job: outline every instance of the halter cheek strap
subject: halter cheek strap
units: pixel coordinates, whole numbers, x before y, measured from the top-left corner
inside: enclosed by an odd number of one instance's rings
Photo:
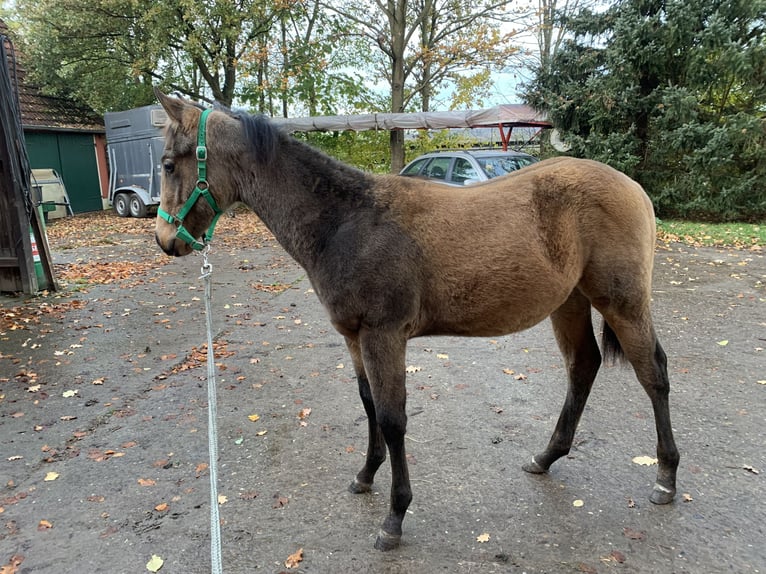
[[[176,237],[186,243],[194,250],[200,251],[211,241],[216,223],[223,212],[219,207],[210,192],[206,177],[207,150],[206,145],[206,121],[212,109],[207,109],[202,112],[199,122],[196,153],[198,177],[195,188],[175,217],[162,209],[158,209],[158,216],[169,223],[176,226]],[[203,236],[202,243],[193,237],[183,224],[183,220],[193,208],[200,197],[205,199],[214,212],[213,220]]]

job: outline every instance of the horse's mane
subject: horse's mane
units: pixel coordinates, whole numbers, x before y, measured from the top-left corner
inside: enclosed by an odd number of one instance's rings
[[[240,121],[243,128],[246,142],[251,152],[258,162],[264,165],[271,163],[275,160],[278,147],[279,141],[283,134],[279,128],[269,120],[267,116],[261,114],[251,115],[242,111],[230,112],[230,115]]]

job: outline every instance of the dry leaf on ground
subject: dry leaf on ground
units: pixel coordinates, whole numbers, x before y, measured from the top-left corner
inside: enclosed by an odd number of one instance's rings
[[[299,564],[303,561],[303,549],[299,548],[297,551],[289,556],[288,557],[284,564],[286,568],[290,569],[297,568]]]

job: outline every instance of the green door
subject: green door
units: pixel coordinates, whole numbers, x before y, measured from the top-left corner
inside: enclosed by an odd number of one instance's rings
[[[67,133],[34,133],[26,132],[25,139],[32,169],[43,168],[51,168],[61,175],[65,185],[73,212],[78,213],[103,210],[93,134]]]

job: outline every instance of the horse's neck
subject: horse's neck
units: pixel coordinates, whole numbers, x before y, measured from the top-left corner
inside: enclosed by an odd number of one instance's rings
[[[250,188],[252,192],[244,200],[256,213],[273,234],[277,240],[296,261],[309,272],[324,243],[330,238],[341,221],[354,209],[351,204],[361,201],[360,195],[365,189],[366,175],[327,157],[312,148],[290,139],[282,143],[275,162],[261,170]]]

